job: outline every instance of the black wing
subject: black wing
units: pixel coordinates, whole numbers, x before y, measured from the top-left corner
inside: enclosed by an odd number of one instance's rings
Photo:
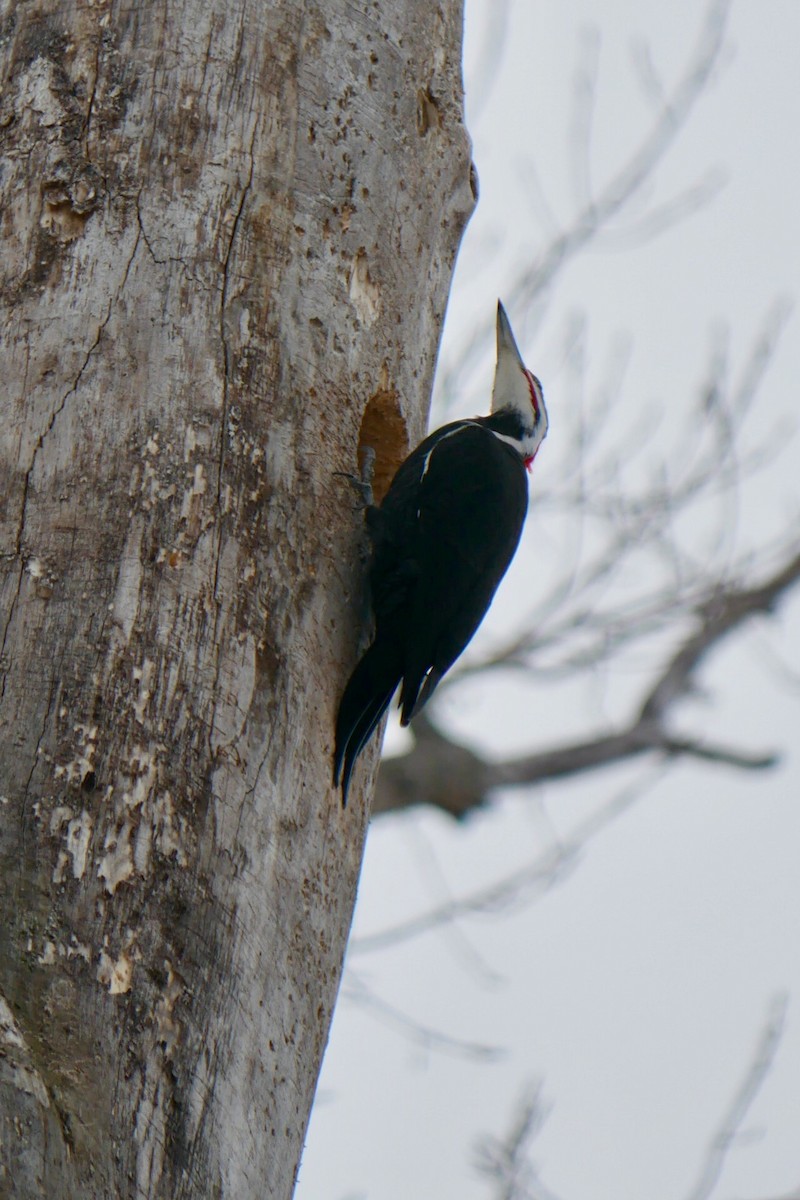
[[[468,422],[458,421],[439,428],[425,438],[399,467],[379,508],[368,510],[367,516],[372,546],[370,581],[372,607],[377,629],[391,625],[393,635],[397,634],[397,621],[401,622],[418,575],[419,565],[411,552],[416,541],[419,516],[420,482],[429,464],[432,451],[441,440],[464,428]]]
[[[401,467],[382,506],[383,526],[376,547],[376,572],[383,588],[388,577],[394,581],[388,595],[373,598],[378,629],[382,618],[402,644],[403,684],[401,699],[403,724],[425,703],[438,681],[467,645],[479,625],[516,550],[527,509],[527,486],[524,465],[518,453],[475,420],[443,427],[425,440]],[[400,543],[403,552],[392,559]]]

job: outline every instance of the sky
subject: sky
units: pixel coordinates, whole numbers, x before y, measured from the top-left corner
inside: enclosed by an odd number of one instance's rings
[[[702,690],[679,709],[682,726],[744,750],[780,749],[781,766],[760,775],[690,762],[663,771],[646,762],[606,770],[582,781],[498,794],[490,807],[460,825],[427,809],[375,821],[369,836],[350,953],[300,1174],[298,1200],[492,1200],[502,1192],[476,1168],[480,1140],[509,1134],[526,1090],[539,1084],[547,1116],[529,1151],[545,1196],[568,1200],[766,1199],[800,1193],[800,995],[800,596],[719,649],[701,673]],[[588,182],[573,150],[583,125],[575,101],[576,79],[594,77],[589,184],[596,195],[652,122],[658,87],[671,91],[696,48],[706,10],[688,2],[467,0],[465,62],[467,116],[482,193],[459,258],[443,340],[433,423],[444,420],[443,381],[477,328],[488,336],[447,416],[487,411],[493,370],[491,328],[497,296],[505,298],[522,353],[546,386],[551,433],[537,460],[526,538],[475,647],[492,645],[557,572],[564,544],[545,503],[537,516],[536,499],[556,487],[574,414],[574,384],[565,353],[569,330],[581,324],[589,416],[610,438],[644,425],[650,438],[642,460],[619,467],[632,482],[660,456],[677,475],[705,433],[690,420],[712,349],[726,335],[735,377],[770,313],[783,312],[783,332],[753,408],[735,430],[742,453],[765,440],[774,450],[767,468],[725,501],[736,511],[716,553],[758,549],[798,523],[796,379],[800,373],[797,294],[800,277],[799,2],[734,0],[718,70],[653,181],[608,237],[567,266],[541,302],[525,304],[512,285],[521,267],[537,261],[551,225],[567,225]],[[621,717],[665,649],[655,645],[576,685],[481,676],[443,693],[433,715],[454,734],[497,756],[546,745]],[[517,888],[480,912],[380,949],[366,940],[454,897],[471,897],[535,863],[615,798],[623,808],[546,887]],[[708,1150],[747,1075],[768,1021],[781,1027],[774,1058],[717,1176]],[[708,202],[653,239],[639,237],[646,214],[700,184]],[[706,555],[719,506],[680,534],[688,559]],[[615,403],[604,406],[604,390],[622,346],[628,366]],[[401,748],[401,734],[390,729],[387,748]]]

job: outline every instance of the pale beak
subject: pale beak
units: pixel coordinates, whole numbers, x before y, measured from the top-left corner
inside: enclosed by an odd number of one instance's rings
[[[500,362],[504,352],[511,352],[522,370],[525,370],[524,362],[516,344],[509,320],[502,304],[498,299],[496,332],[497,338],[497,361]]]

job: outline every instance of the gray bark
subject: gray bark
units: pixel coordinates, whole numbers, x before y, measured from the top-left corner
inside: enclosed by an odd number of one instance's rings
[[[158,0],[136,5],[6,0],[0,5],[3,378],[0,439],[0,1193],[26,1197],[290,1197],[336,994],[362,853],[377,750],[367,754],[345,813],[330,784],[335,704],[364,632],[360,518],[337,470],[355,470],[359,441],[377,446],[379,485],[423,431],[435,355],[456,249],[473,201],[460,81],[461,2]]]

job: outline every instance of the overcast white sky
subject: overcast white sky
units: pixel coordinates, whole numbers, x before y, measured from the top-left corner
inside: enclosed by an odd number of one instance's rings
[[[714,1199],[800,1195],[800,761],[796,752],[800,691],[780,681],[771,663],[782,654],[800,675],[800,601],[717,653],[703,676],[707,697],[687,707],[685,719],[709,735],[749,749],[781,748],[784,766],[759,777],[695,765],[675,767],[589,847],[567,879],[549,892],[378,953],[352,953],[349,991],[359,984],[427,1027],[504,1052],[489,1061],[417,1046],[373,1007],[341,998],[300,1175],[299,1200],[490,1200],[498,1194],[473,1168],[476,1138],[507,1133],[524,1085],[539,1078],[551,1112],[532,1152],[543,1181],[560,1200],[669,1200],[692,1196],[710,1142],[751,1060],[774,996],[789,993],[786,1025],[774,1067],[743,1125],[748,1135],[731,1148]],[[686,132],[660,171],[649,202],[667,198],[718,169],[727,184],[709,206],[647,245],[623,251],[614,243],[585,255],[559,280],[543,320],[512,307],[510,315],[528,363],[544,381],[552,431],[537,463],[541,487],[558,467],[559,424],[569,391],[563,367],[563,330],[571,311],[589,314],[588,379],[599,386],[615,338],[634,338],[622,422],[654,402],[664,407],[667,437],[703,375],[713,330],[725,321],[738,365],[775,300],[796,296],[800,279],[799,0],[737,0],[731,11],[724,63]],[[593,158],[595,187],[620,163],[652,115],[631,64],[631,46],[646,41],[666,87],[673,85],[696,45],[704,11],[698,3],[614,0],[607,3],[467,0],[466,67],[468,117],[482,197],[467,234],[455,279],[442,356],[447,364],[477,321],[487,325],[519,262],[534,258],[546,235],[532,201],[531,160],[561,221],[574,209],[569,147],[574,74],[589,28],[600,32]],[[432,812],[380,820],[370,833],[354,932],[355,939],[503,877],[543,852],[552,822],[561,833],[647,772],[641,764],[535,794],[510,793],[461,827]],[[445,694],[435,715],[496,753],[544,744],[624,710],[636,679],[605,679],[578,699],[562,690],[528,689],[500,676]],[[739,535],[754,543],[798,522],[797,444],[748,493],[738,516]],[[793,311],[742,442],[797,421],[800,313]],[[557,550],[542,522],[533,521],[484,636],[508,622]],[[487,409],[494,363],[488,350],[463,411]],[[493,85],[487,90],[484,66],[508,15]]]

